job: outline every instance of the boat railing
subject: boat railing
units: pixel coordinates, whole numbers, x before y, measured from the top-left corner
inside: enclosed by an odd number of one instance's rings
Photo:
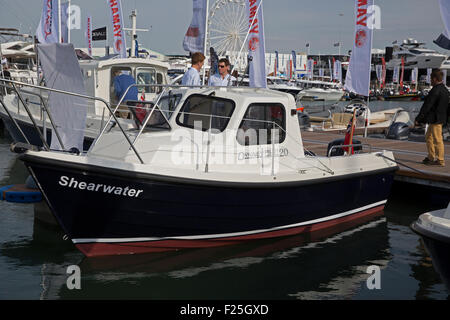
[[[42,130],[44,138],[45,138],[47,130],[46,129],[46,114],[48,117],[51,125],[54,129],[56,127],[53,118],[45,101],[41,94],[26,89],[20,88],[20,92],[30,95],[38,97],[40,101],[39,105],[40,107],[40,119],[42,122]],[[20,101],[23,105],[25,101],[27,105],[26,107],[24,104],[24,108],[27,110],[28,104],[29,103],[33,103],[26,99],[20,98],[18,93],[19,89],[17,87],[14,90],[18,98],[18,109],[20,109]],[[55,130],[55,134],[62,148],[64,149],[64,145],[60,136],[58,130]],[[27,111],[27,115],[33,114]],[[15,84],[12,84],[13,89],[15,86]]]
[[[36,122],[20,92],[17,87],[17,85],[24,87],[27,87],[44,90],[44,91],[67,95],[85,99],[90,100],[99,101],[104,104],[110,113],[112,119],[114,119],[120,130],[121,130],[127,141],[141,163],[145,163],[144,162],[120,123],[111,108],[108,102],[101,98],[71,92],[62,90],[45,87],[11,80],[2,78],[0,81],[0,86],[10,89],[14,90],[21,102],[25,108],[29,117],[32,122],[33,126],[37,131],[42,142],[46,150],[50,152],[50,148],[45,139],[42,132],[39,129]],[[30,144],[28,140],[18,124],[5,105],[2,99],[0,99],[2,105],[9,117],[24,137],[25,141]],[[51,115],[47,108],[45,110],[48,115],[50,120]],[[58,131],[53,122],[52,124],[53,128],[55,130],[55,134]],[[63,144],[59,141],[62,148],[64,149]]]

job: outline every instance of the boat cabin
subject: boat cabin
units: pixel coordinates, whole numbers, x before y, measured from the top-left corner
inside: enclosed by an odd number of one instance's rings
[[[131,58],[100,60],[83,60],[79,61],[80,67],[82,71],[87,96],[99,97],[105,100],[114,106],[119,102],[114,90],[114,75],[118,72],[123,72],[131,75],[134,79],[137,85],[148,85],[150,86],[138,86],[139,93],[144,95],[145,100],[153,100],[157,95],[160,88],[151,85],[163,85],[168,83],[168,79],[167,72],[169,68],[169,64],[155,59]],[[95,114],[102,115],[104,106],[101,102],[96,102],[95,109]]]
[[[157,103],[157,109],[153,105],[148,109],[147,119],[140,128],[127,132],[137,151],[145,164],[165,166],[170,162],[186,169],[205,170],[205,165],[227,171],[235,166],[229,164],[244,164],[248,165],[260,163],[262,170],[272,170],[272,163],[275,157],[277,166],[281,163],[288,163],[304,157],[304,153],[295,102],[293,95],[266,89],[235,87],[217,88],[177,89],[166,92]],[[135,163],[139,163],[138,158],[124,138],[122,132],[110,132],[98,138],[89,151],[89,155]]]

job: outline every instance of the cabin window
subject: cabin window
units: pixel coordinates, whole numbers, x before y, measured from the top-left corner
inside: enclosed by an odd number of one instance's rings
[[[198,94],[193,94],[186,99],[177,117],[176,121],[178,125],[198,130],[206,131],[212,128],[212,133],[223,132],[227,126],[235,107],[234,101],[217,97],[211,95],[207,96]]]
[[[139,91],[143,91],[146,93],[155,93],[157,92],[157,88],[153,86],[149,86],[152,85],[157,84],[157,77],[156,70],[152,68],[138,68],[136,71],[136,83],[139,85],[150,85],[148,86],[141,86],[139,87]]]
[[[263,145],[275,143],[281,143],[285,140],[286,124],[286,115],[284,105],[277,103],[257,103],[249,106],[239,127],[237,135],[237,141],[242,145]]]

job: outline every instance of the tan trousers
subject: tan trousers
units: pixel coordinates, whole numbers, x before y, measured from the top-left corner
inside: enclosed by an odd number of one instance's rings
[[[429,124],[426,134],[426,141],[428,152],[428,157],[431,161],[438,160],[442,164],[444,164],[444,146],[442,134],[442,124]]]

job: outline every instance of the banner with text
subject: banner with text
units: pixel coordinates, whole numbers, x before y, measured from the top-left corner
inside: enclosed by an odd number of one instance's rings
[[[89,15],[87,18],[86,35],[86,39],[88,51],[89,56],[93,57],[92,56],[92,17]]]
[[[119,54],[121,58],[127,58],[126,43],[125,34],[123,28],[123,24],[124,24],[121,0],[107,0],[109,8],[112,25],[113,38],[114,48],[114,53]]]
[[[267,88],[266,70],[265,63],[265,49],[264,30],[263,11],[262,0],[246,0],[247,17],[249,22],[248,39],[248,47],[250,59],[251,60],[249,68],[249,87],[258,87]]]
[[[98,28],[94,30],[92,30],[92,41],[108,40],[107,39],[107,28],[105,27],[101,27],[103,28]]]
[[[59,31],[59,27],[58,0],[43,0],[43,8],[42,12],[41,19],[37,28],[36,33],[37,38],[40,43],[59,43],[58,35]]]
[[[354,42],[345,82],[345,89],[354,93],[365,96],[369,96],[369,92],[371,69],[371,61],[372,39],[373,30],[368,27],[369,13],[368,9],[373,5],[373,0],[355,0],[355,23]]]

